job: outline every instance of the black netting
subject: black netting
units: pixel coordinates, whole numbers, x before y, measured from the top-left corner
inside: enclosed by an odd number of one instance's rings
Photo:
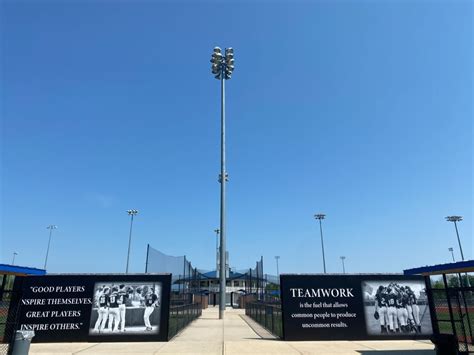
[[[181,294],[190,293],[200,293],[200,281],[204,276],[198,269],[193,267],[190,261],[186,259],[186,256],[173,256],[167,255],[149,246],[147,247],[147,256],[146,273],[172,273],[172,289],[173,293]],[[185,304],[186,298],[188,296],[183,296],[179,302]]]

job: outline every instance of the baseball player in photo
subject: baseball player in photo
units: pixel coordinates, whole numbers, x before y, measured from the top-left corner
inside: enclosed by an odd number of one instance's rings
[[[109,331],[117,332],[120,318],[119,304],[119,300],[118,287],[114,286],[112,289],[112,292],[109,297],[109,312],[108,327]]]
[[[399,331],[398,326],[397,318],[396,301],[397,298],[395,290],[389,287],[387,290],[388,294],[387,299],[388,307],[387,312],[389,324],[390,332],[394,332]]]
[[[403,288],[401,288],[397,294],[396,305],[398,322],[401,330],[404,333],[408,332],[407,326],[408,314],[406,307],[406,305],[408,301],[408,297],[404,296],[405,294]]]
[[[387,294],[385,288],[381,285],[378,289],[375,296],[375,310],[374,317],[378,320],[380,321],[381,330],[381,334],[389,332],[387,330],[388,325],[386,321],[387,315]]]
[[[125,330],[125,322],[126,308],[126,304],[128,297],[128,292],[125,286],[126,285],[121,284],[119,287],[118,293],[119,323],[119,328],[118,326],[119,331],[124,332]]]
[[[108,318],[108,312],[109,314],[108,308],[109,298],[108,294],[109,292],[109,288],[105,287],[101,292],[97,294],[96,305],[97,303],[98,313],[98,318],[95,324],[94,330],[102,332],[105,328],[106,323]]]
[[[158,303],[158,298],[154,292],[154,288],[149,288],[148,292],[145,297],[144,301],[145,301],[144,322],[147,331],[151,331],[152,327],[149,319],[154,310]]]
[[[143,306],[144,297],[142,295],[142,287],[139,286],[134,289],[131,290],[130,299],[131,305],[134,307],[139,307]]]
[[[417,299],[413,291],[407,285],[407,293],[408,297],[407,308],[408,317],[416,326],[417,332],[421,333],[420,313],[419,307],[417,304]]]

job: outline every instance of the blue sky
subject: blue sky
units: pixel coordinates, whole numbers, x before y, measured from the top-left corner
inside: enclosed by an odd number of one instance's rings
[[[73,1],[2,1],[1,6],[2,109],[1,224],[1,262],[9,263],[15,250],[18,264],[36,267],[43,266],[48,237],[47,224],[59,225],[53,237],[48,264],[48,272],[124,272],[130,220],[125,211],[133,207],[141,211],[135,220],[130,270],[144,271],[146,243],[170,255],[185,255],[199,268],[212,269],[215,259],[215,230],[219,223],[219,82],[211,76],[209,59],[214,45],[235,47],[236,68],[233,78],[227,82],[228,196],[228,245],[231,267],[248,268],[263,254],[266,273],[276,274],[274,255],[280,255],[280,272],[322,272],[319,228],[312,214],[319,212],[328,214],[324,226],[327,272],[341,272],[340,255],[345,255],[348,272],[399,272],[407,268],[450,261],[449,247],[453,246],[459,259],[454,227],[443,218],[451,213],[465,216],[459,227],[465,255],[472,259],[473,67],[472,4],[468,1],[263,1],[255,2]]]

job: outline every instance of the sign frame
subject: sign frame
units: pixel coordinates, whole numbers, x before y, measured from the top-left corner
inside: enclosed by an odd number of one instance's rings
[[[431,314],[432,310],[429,294],[429,281],[424,276],[418,275],[388,274],[280,274],[280,281],[282,312],[282,319],[283,339],[288,341],[341,340],[409,340],[430,339],[435,331],[434,318]],[[429,314],[429,323],[431,332],[423,333],[411,333],[398,335],[369,333],[368,319],[366,315],[368,307],[365,303],[362,286],[362,282],[376,282],[385,283],[397,281],[401,283],[411,283],[416,282],[423,286],[427,296],[426,303],[424,309]],[[356,290],[357,294],[352,301],[348,300],[349,304],[348,309],[354,311],[358,318],[348,322],[347,328],[335,329],[303,329],[302,321],[292,318],[290,313],[294,314],[296,309],[294,297],[288,292],[292,288],[312,289],[309,286],[325,288],[348,288]],[[312,304],[302,304],[298,306],[317,306]],[[308,308],[308,316],[314,309]],[[298,290],[292,291],[298,297]],[[306,316],[303,312],[302,316]]]
[[[171,282],[171,274],[47,274],[49,275],[16,277],[14,289],[21,292],[20,306],[17,319],[18,323],[18,329],[28,330],[28,326],[21,326],[31,321],[27,316],[28,311],[32,313],[50,310],[49,316],[36,318],[37,324],[45,324],[48,328],[53,323],[57,329],[41,329],[35,330],[35,336],[31,341],[37,343],[46,342],[50,343],[59,342],[131,342],[168,341]],[[113,332],[96,335],[92,334],[91,324],[93,317],[95,298],[94,292],[98,284],[153,285],[159,285],[160,291],[158,296],[159,302],[155,303],[154,307],[159,307],[159,314],[154,315],[159,318],[159,325],[154,323],[156,330],[148,332],[143,331],[137,332]],[[56,318],[56,323],[51,322],[52,308],[57,315],[60,311],[73,315],[76,319],[65,317],[66,325],[75,324],[80,329],[70,329],[64,330],[60,318]],[[56,299],[62,302],[73,302],[73,304],[50,305],[42,300],[49,302],[57,302]],[[67,290],[74,290],[77,292],[67,292]],[[50,293],[44,290],[55,290]],[[80,300],[84,304],[77,304]],[[145,306],[133,308],[146,308]]]

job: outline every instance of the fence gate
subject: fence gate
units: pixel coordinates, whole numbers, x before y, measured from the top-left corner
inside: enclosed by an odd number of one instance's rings
[[[434,317],[434,332],[441,335],[446,334],[454,335],[458,345],[459,352],[462,354],[474,353],[473,333],[474,323],[474,287],[449,287],[446,274],[442,274],[443,278],[444,288],[430,288],[430,301]],[[461,279],[461,274],[458,278]]]

